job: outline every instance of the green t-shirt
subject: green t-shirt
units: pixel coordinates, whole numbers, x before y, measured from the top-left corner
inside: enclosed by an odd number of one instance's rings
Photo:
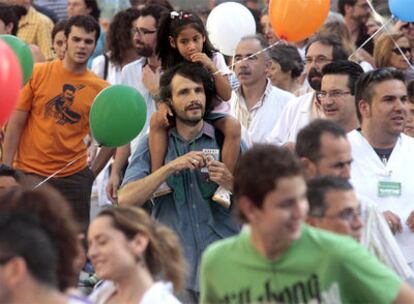
[[[264,257],[251,245],[250,230],[245,230],[238,235],[215,243],[208,247],[203,256],[201,268],[201,303],[341,303],[390,303],[397,297],[402,283],[396,275],[350,237],[341,236],[313,228],[304,224],[302,228],[302,234],[300,239],[293,242],[287,251],[275,261],[271,261]]]

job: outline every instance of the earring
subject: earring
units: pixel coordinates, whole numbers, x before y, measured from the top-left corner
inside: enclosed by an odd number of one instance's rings
[[[143,260],[143,256],[141,255],[139,255],[135,257],[135,260],[138,264],[142,262]]]

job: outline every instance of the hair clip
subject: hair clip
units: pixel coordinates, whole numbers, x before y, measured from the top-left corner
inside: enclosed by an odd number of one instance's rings
[[[170,12],[170,17],[173,21],[174,20],[177,18],[180,20],[182,19],[186,19],[192,16],[192,14],[190,13],[184,13],[183,11],[177,12],[178,11],[174,11]]]
[[[180,13],[176,11],[171,11],[170,13],[170,17],[173,21],[175,18],[179,18],[180,17]]]

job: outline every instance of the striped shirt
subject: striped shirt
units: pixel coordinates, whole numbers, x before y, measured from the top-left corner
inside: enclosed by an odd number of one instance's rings
[[[67,0],[37,0],[35,1],[36,5],[38,5],[43,6],[55,12],[59,20],[62,20],[67,19]]]

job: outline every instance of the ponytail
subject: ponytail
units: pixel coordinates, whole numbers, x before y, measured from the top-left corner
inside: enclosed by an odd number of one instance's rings
[[[147,267],[153,278],[160,278],[173,283],[175,291],[179,291],[183,288],[185,279],[186,267],[180,244],[176,235],[171,229],[156,221],[146,213],[143,209],[135,207],[119,207],[102,210],[98,216],[108,216],[112,218],[114,227],[125,235],[127,239],[132,239],[139,233],[147,236],[149,240],[148,245],[143,256]]]
[[[155,223],[153,232],[154,234],[150,239],[150,243],[145,256],[149,270],[154,276],[160,274],[168,281],[172,282],[174,286],[174,290],[177,292],[183,289],[185,281],[186,267],[179,241],[173,231],[161,224]]]

